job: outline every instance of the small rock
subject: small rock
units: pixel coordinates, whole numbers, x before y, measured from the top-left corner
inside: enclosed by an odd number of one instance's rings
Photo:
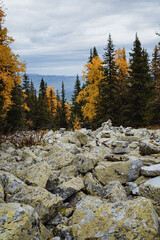
[[[119,181],[112,181],[114,182],[110,182],[104,187],[103,192],[103,198],[107,199],[108,201],[113,203],[123,201],[125,201],[127,196],[126,197],[126,192],[124,188]]]

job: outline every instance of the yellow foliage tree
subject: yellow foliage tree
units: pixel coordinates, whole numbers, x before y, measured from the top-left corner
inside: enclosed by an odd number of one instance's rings
[[[65,103],[66,111],[67,122],[69,122],[71,115],[71,106],[67,103]]]
[[[51,87],[47,87],[46,93],[48,102],[49,109],[53,117],[54,116],[56,115],[56,112],[58,101],[56,97],[55,90],[54,86],[49,86]]]
[[[13,38],[7,36],[7,28],[2,28],[2,27],[4,20],[5,14],[2,8],[2,4],[1,3],[0,10],[0,114],[1,118],[5,117],[7,112],[12,104],[11,98],[11,94],[12,90],[16,83],[20,85],[21,81],[21,77],[19,73],[24,72],[25,72],[26,63],[18,61],[19,56],[14,54],[11,49],[10,44],[14,41]]]
[[[85,102],[83,106],[82,105],[82,110],[84,118],[85,119],[89,119],[87,120],[91,121],[95,118],[96,114],[96,108],[97,98],[99,94],[99,88],[98,86],[103,77],[103,72],[102,67],[103,61],[97,56],[96,56],[92,59],[93,60],[85,65],[85,69],[83,72],[83,79],[87,84],[87,86],[81,91],[79,93],[77,97],[77,102],[85,101],[83,102]]]
[[[124,84],[126,78],[129,77],[129,64],[127,60],[126,59],[126,55],[124,47],[123,49],[121,49],[119,47],[119,49],[115,51],[114,57],[115,63],[117,67],[117,74],[118,72],[117,76],[118,80],[123,84]]]

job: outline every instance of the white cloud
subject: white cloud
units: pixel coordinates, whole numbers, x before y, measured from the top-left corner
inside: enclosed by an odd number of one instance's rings
[[[128,0],[80,0],[38,0],[7,0],[5,6],[8,8],[7,13],[7,19],[6,24],[11,36],[15,38],[15,42],[13,45],[13,49],[23,57],[29,59],[37,55],[37,65],[34,70],[33,63],[28,64],[28,71],[43,71],[47,73],[52,70],[46,66],[42,70],[42,65],[38,68],[39,61],[38,56],[42,55],[55,56],[61,55],[60,56],[59,66],[55,66],[56,58],[53,57],[51,64],[54,65],[53,74],[57,73],[61,70],[63,74],[70,71],[70,74],[75,69],[81,69],[82,66],[74,65],[74,60],[71,56],[75,54],[78,50],[80,55],[75,57],[79,59],[79,64],[81,64],[84,59],[88,60],[89,50],[91,47],[95,46],[102,52],[107,42],[108,35],[110,32],[113,40],[116,47],[123,46],[131,47],[135,37],[135,33],[137,32],[142,44],[150,48],[149,51],[154,48],[154,46],[159,40],[155,34],[159,27],[159,15],[160,9],[159,0],[134,0],[136,1]],[[63,68],[63,58],[68,58],[69,65],[66,71],[66,64]]]

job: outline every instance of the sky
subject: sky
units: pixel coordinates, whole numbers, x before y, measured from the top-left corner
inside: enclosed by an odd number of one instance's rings
[[[160,0],[2,0],[6,9],[6,20],[4,25],[8,28],[8,35],[14,38],[15,40],[11,47],[14,52],[20,55],[20,60],[26,61],[27,65],[26,73],[49,75],[82,75],[82,71],[89,58],[90,53],[90,49],[96,46],[101,60],[107,43],[109,32],[116,49],[125,47],[127,55],[132,51],[133,44],[136,32],[143,46],[148,52],[151,58],[155,45],[159,42],[160,38],[154,33],[160,31]]]

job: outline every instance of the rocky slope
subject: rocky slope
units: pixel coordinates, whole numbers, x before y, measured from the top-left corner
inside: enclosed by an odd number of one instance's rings
[[[83,128],[79,131],[72,132],[61,129],[57,132],[49,131],[44,137],[45,145],[26,147],[18,149],[12,144],[8,142],[2,143],[0,147],[0,239],[3,240],[45,240],[49,239],[56,240],[64,239],[69,240],[73,239],[77,240],[90,239],[114,240],[123,239],[129,240],[134,239],[156,240],[160,239],[160,130],[135,129],[119,127],[113,127],[111,121],[109,120],[94,132]]]

